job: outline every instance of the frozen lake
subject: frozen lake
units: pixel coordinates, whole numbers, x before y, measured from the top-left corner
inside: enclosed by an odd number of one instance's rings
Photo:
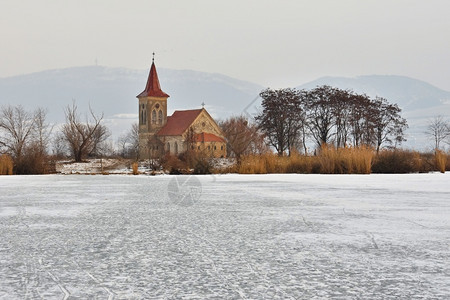
[[[295,299],[450,299],[450,174],[431,174],[387,175],[222,175],[193,177],[185,176],[65,176],[61,175],[0,177],[0,299]]]

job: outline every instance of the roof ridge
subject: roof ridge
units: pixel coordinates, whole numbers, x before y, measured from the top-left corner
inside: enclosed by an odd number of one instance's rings
[[[198,110],[192,110],[176,111],[167,119],[167,123],[157,132],[157,135],[182,135],[185,131],[195,120],[202,112],[202,108]]]

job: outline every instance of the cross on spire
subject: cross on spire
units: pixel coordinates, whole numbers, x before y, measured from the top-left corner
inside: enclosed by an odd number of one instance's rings
[[[202,107],[203,109],[205,105],[205,103],[204,102],[201,103]]]
[[[154,59],[155,53],[154,51],[152,54],[153,55],[152,59],[152,63],[154,63]]]

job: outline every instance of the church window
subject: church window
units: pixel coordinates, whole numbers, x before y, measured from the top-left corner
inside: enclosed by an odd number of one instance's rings
[[[221,150],[225,149],[224,148],[223,144],[221,147]]]
[[[210,146],[208,146],[208,150],[210,150]]]
[[[145,125],[147,121],[147,115],[146,108],[144,104],[141,104],[140,107],[140,123],[141,125]]]
[[[175,154],[178,154],[178,146],[177,142],[175,142],[174,146],[175,150],[174,148],[175,151]]]
[[[153,110],[152,113],[152,117],[151,118],[152,124],[156,124],[156,110]]]
[[[163,121],[163,115],[162,110],[159,110],[158,115],[158,121],[159,125],[162,125]]]
[[[218,147],[214,146],[214,150],[218,149],[216,148]]]
[[[167,150],[170,154],[170,144],[168,141],[167,146]]]

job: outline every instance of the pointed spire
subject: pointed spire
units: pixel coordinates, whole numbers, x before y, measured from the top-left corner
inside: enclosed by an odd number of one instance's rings
[[[143,97],[169,97],[169,95],[163,92],[160,85],[156,69],[154,62],[154,52],[153,54],[152,63],[150,71],[145,90],[137,96],[138,98]]]

